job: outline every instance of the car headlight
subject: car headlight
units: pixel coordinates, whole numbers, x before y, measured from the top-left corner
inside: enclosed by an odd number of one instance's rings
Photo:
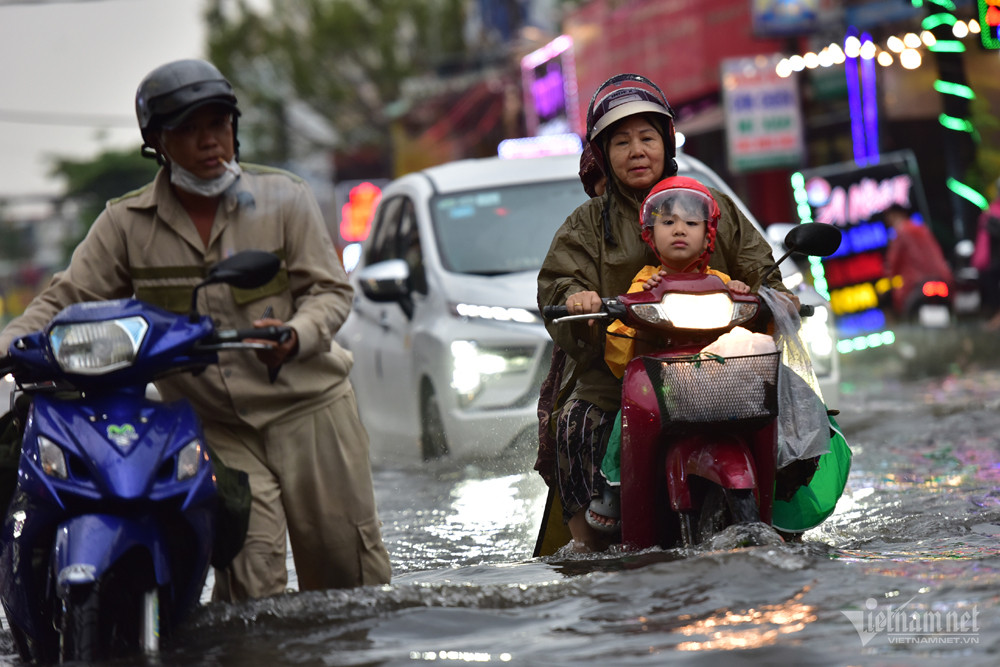
[[[182,448],[178,454],[177,459],[176,480],[181,481],[193,477],[197,472],[200,466],[203,456],[202,446],[199,440],[195,439],[190,442]]]
[[[703,294],[691,294],[667,293],[659,303],[632,305],[631,310],[634,316],[652,324],[662,324],[684,329],[718,329],[745,322],[752,318],[757,310],[757,304],[750,302],[733,302],[728,293],[715,292]]]
[[[461,303],[453,303],[451,307],[452,313],[463,318],[532,324],[541,322],[540,317],[528,309],[517,307],[490,306]]]
[[[64,372],[86,375],[98,375],[131,365],[148,329],[146,321],[140,316],[111,320],[54,325],[48,337],[57,363]]]
[[[67,479],[67,467],[65,455],[62,449],[54,442],[43,436],[38,436],[37,440],[39,451],[41,468],[46,475],[62,479]]]
[[[474,399],[490,376],[516,372],[524,372],[531,369],[533,350],[529,348],[490,348],[482,347],[474,341],[458,340],[452,342],[450,347],[453,361],[452,379],[451,386],[466,404]]]
[[[835,337],[830,317],[830,309],[824,306],[816,306],[813,315],[802,319],[800,334],[808,348],[815,372],[820,376],[827,375],[833,371],[833,356],[835,352]]]

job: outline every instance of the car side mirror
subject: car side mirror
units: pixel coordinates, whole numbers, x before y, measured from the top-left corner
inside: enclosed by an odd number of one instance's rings
[[[409,319],[413,316],[413,304],[410,285],[411,279],[409,266],[405,260],[399,259],[390,259],[367,266],[358,271],[357,276],[358,284],[365,296],[372,301],[383,303],[388,302],[397,302]]]

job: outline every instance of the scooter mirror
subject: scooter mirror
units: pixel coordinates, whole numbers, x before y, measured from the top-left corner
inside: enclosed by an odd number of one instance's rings
[[[237,253],[217,263],[210,268],[207,277],[193,289],[191,297],[190,318],[192,322],[197,320],[197,294],[199,289],[207,285],[221,283],[229,284],[241,289],[252,289],[263,286],[276,276],[280,268],[281,261],[274,253],[257,250],[246,250]]]
[[[798,225],[788,232],[784,240],[785,247],[791,252],[797,252],[814,256],[828,256],[834,254],[840,246],[842,239],[842,234],[839,228],[829,224],[821,223],[806,223]]]
[[[242,289],[252,289],[262,286],[274,278],[280,268],[280,260],[276,255],[270,252],[255,250],[246,250],[235,254],[215,264],[210,270],[203,284],[226,283]]]

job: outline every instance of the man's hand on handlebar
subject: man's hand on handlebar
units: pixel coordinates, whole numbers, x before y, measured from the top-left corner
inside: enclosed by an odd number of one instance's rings
[[[258,358],[270,369],[277,369],[298,352],[298,343],[297,334],[294,328],[289,328],[290,335],[284,343],[262,339],[247,339],[247,342],[260,343],[268,346],[268,349],[259,349],[255,351]],[[273,326],[283,326],[283,322],[275,318],[266,318],[254,321],[254,326],[259,328]]]

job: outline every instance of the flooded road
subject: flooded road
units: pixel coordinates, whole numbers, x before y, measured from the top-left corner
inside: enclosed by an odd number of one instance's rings
[[[860,364],[855,375],[846,368],[839,421],[855,454],[852,472],[836,513],[801,543],[738,549],[725,548],[531,558],[545,492],[527,457],[482,465],[448,463],[374,471],[385,540],[394,564],[392,585],[357,590],[292,594],[242,605],[206,604],[187,627],[185,635],[155,665],[455,665],[473,663],[531,665],[941,665],[996,665],[1000,659],[1000,364],[964,361],[944,375],[909,379]],[[0,651],[15,665],[9,633],[0,633]]]

